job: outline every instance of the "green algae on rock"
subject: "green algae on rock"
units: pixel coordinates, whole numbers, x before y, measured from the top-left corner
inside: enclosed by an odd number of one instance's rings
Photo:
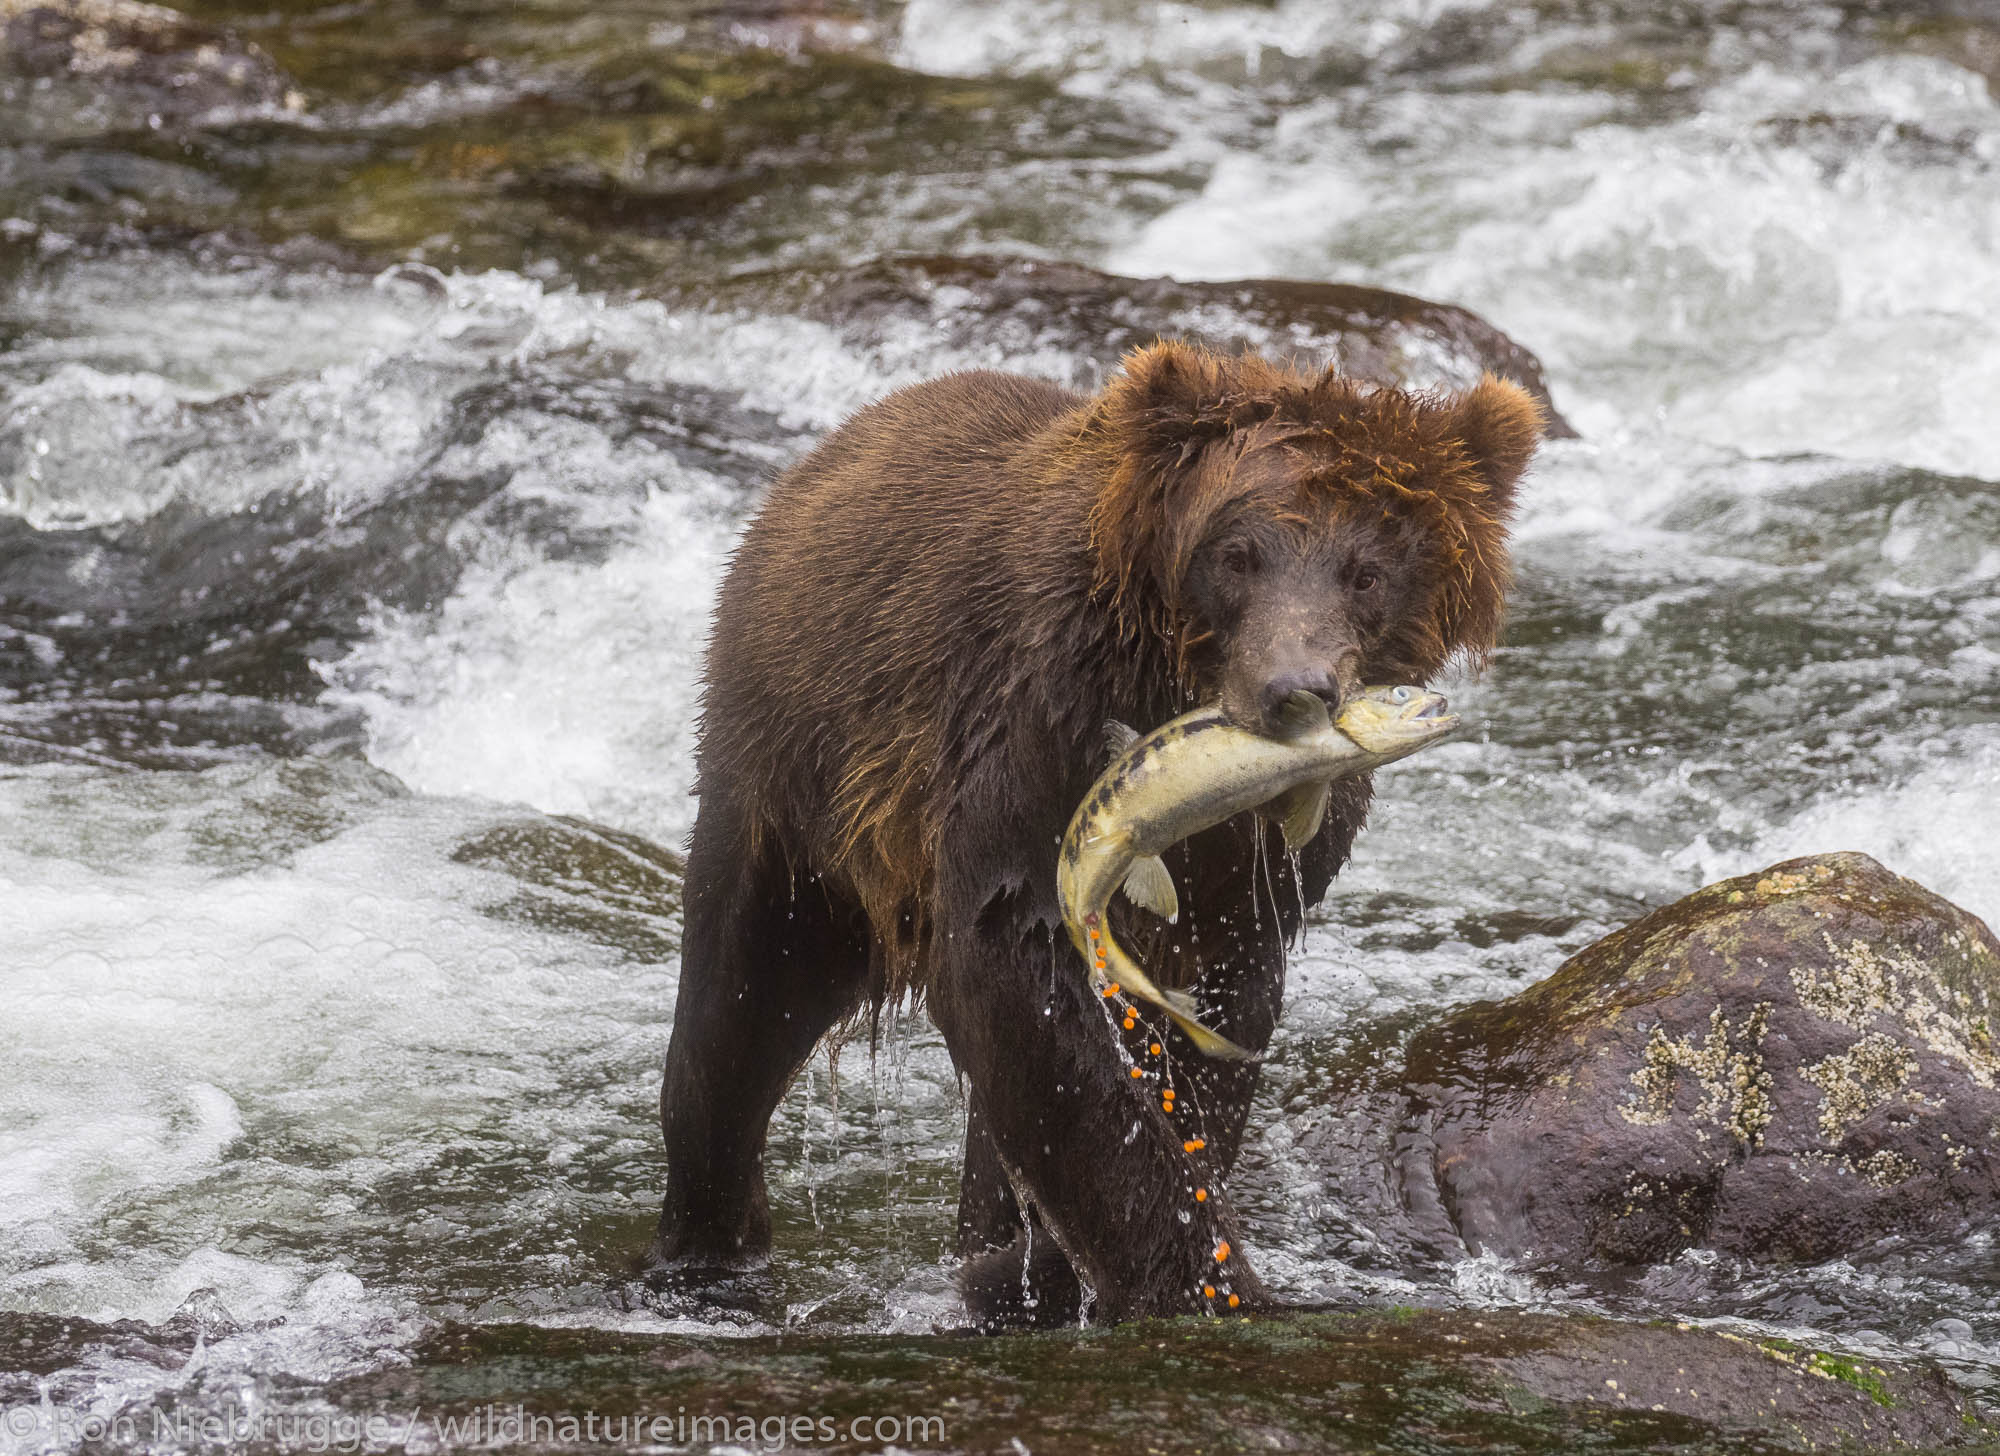
[[[1469,1248],[1560,1264],[1648,1262],[1701,1246],[1739,1255],[1817,1260],[1852,1251],[1886,1235],[1943,1232],[2000,1208],[2000,1162],[1990,1150],[2000,1111],[1989,1017],[2000,992],[2000,945],[1981,921],[1858,853],[1800,859],[1705,888],[1584,949],[1544,982],[1503,1003],[1477,1003],[1415,1038],[1406,1083],[1423,1134],[1398,1164],[1401,1177],[1424,1186]]]

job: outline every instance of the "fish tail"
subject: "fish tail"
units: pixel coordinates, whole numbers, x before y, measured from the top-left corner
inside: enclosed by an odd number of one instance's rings
[[[1123,950],[1106,935],[1103,941],[1107,961],[1116,971],[1115,980],[1127,994],[1160,1008],[1195,1046],[1206,1055],[1223,1060],[1255,1060],[1254,1054],[1201,1023],[1197,1018],[1192,998],[1185,991],[1169,991],[1159,988]]]

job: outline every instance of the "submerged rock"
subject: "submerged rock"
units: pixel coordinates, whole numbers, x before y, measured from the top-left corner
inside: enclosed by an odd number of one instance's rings
[[[634,834],[570,816],[531,815],[500,824],[460,844],[452,860],[501,872],[520,882],[520,891],[486,911],[501,919],[567,930],[640,959],[664,959],[678,953],[684,859],[678,852]]]
[[[1659,1262],[1695,1246],[1744,1256],[1815,1261],[1858,1250],[1887,1235],[1940,1233],[2000,1212],[2000,1065],[1990,1027],[2000,983],[2000,943],[1980,920],[1859,853],[1798,859],[1708,887],[1584,949],[1545,981],[1502,1003],[1477,1003],[1416,1036],[1404,1072],[1405,1115],[1391,1160],[1405,1200],[1449,1226],[1470,1250],[1560,1265]]]

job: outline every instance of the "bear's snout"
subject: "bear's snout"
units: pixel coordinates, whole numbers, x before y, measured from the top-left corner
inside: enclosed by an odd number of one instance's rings
[[[1240,727],[1270,735],[1278,735],[1284,725],[1284,706],[1293,693],[1304,691],[1322,698],[1334,716],[1361,689],[1360,649],[1346,646],[1331,651],[1317,650],[1302,641],[1280,642],[1255,663],[1244,663],[1223,695],[1223,708]]]
[[[1299,671],[1287,671],[1269,679],[1262,688],[1258,698],[1265,732],[1274,732],[1279,725],[1286,702],[1294,693],[1303,691],[1316,695],[1326,702],[1330,711],[1337,714],[1344,700],[1343,689],[1330,669]]]

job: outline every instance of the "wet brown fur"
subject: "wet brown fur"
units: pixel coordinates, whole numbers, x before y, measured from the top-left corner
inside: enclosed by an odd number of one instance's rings
[[[1054,387],[982,372],[952,376],[877,404],[790,473],[738,557],[737,576],[754,571],[764,621],[781,629],[753,649],[733,643],[711,663],[709,697],[728,692],[753,652],[774,703],[806,707],[817,722],[803,724],[811,777],[766,751],[788,737],[782,715],[761,744],[703,744],[746,769],[751,846],[769,836],[795,858],[794,872],[824,875],[858,899],[879,942],[875,998],[922,993],[937,902],[937,853],[959,785],[1004,725],[1002,688],[1032,677],[1059,684],[1069,672],[1056,622],[1015,624],[1024,659],[994,663],[994,677],[972,683],[980,701],[952,701],[957,674],[937,654],[954,626],[932,592],[954,599],[972,588],[961,573],[991,570],[992,556],[967,559],[951,536],[968,504],[937,491],[958,478],[948,454],[922,461],[935,474],[911,477],[909,451],[974,433],[953,418],[973,414],[981,430],[1017,441],[1014,477],[969,507],[990,523],[989,548],[1047,580],[1040,594],[1047,611],[1100,611],[1135,660],[1172,646],[1173,697],[1185,704],[1199,691],[1190,654],[1200,645],[1176,591],[1210,524],[1239,496],[1233,466],[1257,452],[1279,452],[1292,467],[1295,493],[1282,512],[1301,524],[1348,516],[1423,535],[1434,558],[1431,610],[1399,624],[1397,681],[1428,679],[1454,652],[1481,661],[1496,640],[1509,573],[1505,541],[1508,514],[1492,479],[1510,486],[1541,437],[1540,411],[1522,389],[1490,376],[1460,401],[1368,389],[1331,371],[1306,374],[1250,355],[1226,358],[1171,342],[1135,352],[1104,392],[1041,422]],[[862,692],[818,673],[817,639],[855,623],[886,653]],[[921,588],[916,616],[892,618],[904,601],[830,574],[846,551],[873,568],[885,552],[900,553]],[[850,515],[849,504],[877,481],[902,485],[893,518]],[[986,643],[959,640],[950,650],[977,659]]]
[[[1436,549],[1434,609],[1406,623],[1409,639],[1399,654],[1428,677],[1456,650],[1477,666],[1496,642],[1510,571],[1505,546],[1513,481],[1541,439],[1541,412],[1520,388],[1488,375],[1462,402],[1367,388],[1332,371],[1305,374],[1251,355],[1227,359],[1174,346],[1159,346],[1128,359],[1127,372],[1106,390],[1078,442],[1078,455],[1106,482],[1090,518],[1100,586],[1132,632],[1169,638],[1183,628],[1175,589],[1215,520],[1239,495],[1234,464],[1260,451],[1279,451],[1294,465],[1294,498],[1274,503],[1286,520],[1303,526],[1342,516],[1423,531]],[[1211,444],[1225,447],[1204,469],[1190,466],[1196,452]]]

